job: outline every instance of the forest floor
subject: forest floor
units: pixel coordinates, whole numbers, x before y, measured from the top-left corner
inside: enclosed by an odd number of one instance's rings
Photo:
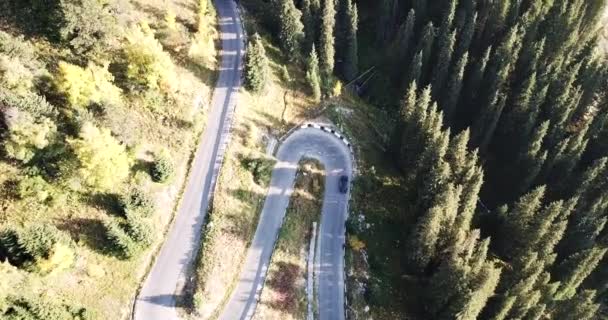
[[[134,0],[129,2],[119,2],[121,15],[116,17],[122,26],[145,22],[149,25],[173,60],[176,74],[177,93],[171,105],[154,105],[143,98],[128,98],[123,105],[108,107],[103,114],[94,119],[95,123],[111,130],[118,140],[124,143],[136,159],[129,182],[123,186],[117,186],[108,194],[85,194],[69,189],[54,190],[56,198],[52,204],[45,204],[12,196],[11,181],[19,181],[24,173],[13,163],[0,161],[0,224],[7,223],[26,225],[32,222],[53,223],[61,230],[67,232],[74,241],[76,256],[74,266],[67,270],[46,275],[15,270],[17,280],[12,288],[13,292],[28,296],[40,296],[88,308],[94,319],[118,319],[127,318],[131,310],[131,303],[142,278],[145,274],[156,248],[162,243],[164,231],[172,219],[175,205],[180,196],[184,180],[187,175],[191,155],[205,122],[206,107],[210,99],[216,76],[215,61],[201,61],[188,52],[194,42],[198,0]],[[153,245],[132,259],[122,260],[107,253],[104,222],[117,215],[117,198],[132,186],[137,186],[147,191],[155,201],[157,212],[153,219],[155,233]],[[174,178],[165,184],[153,183],[148,175],[153,153],[164,149],[168,150],[177,166]],[[61,51],[37,38],[36,43],[46,61],[60,61],[63,56]],[[171,10],[176,16],[176,26],[170,30],[166,26],[165,16]],[[157,109],[166,107],[166,111],[161,112]]]
[[[265,282],[255,314],[254,319],[261,320],[306,319],[308,299],[306,295],[307,275],[307,260],[313,223],[319,223],[325,182],[323,165],[319,161],[312,159],[302,159],[299,164],[299,169],[297,173],[292,196],[273,252]]]

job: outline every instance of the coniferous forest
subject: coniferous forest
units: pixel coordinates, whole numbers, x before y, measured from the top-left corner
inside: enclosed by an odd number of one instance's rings
[[[324,90],[331,88],[332,72],[347,84],[370,67],[376,76],[363,87],[358,87],[361,96],[396,119],[385,153],[402,174],[402,184],[408,186],[403,195],[408,206],[391,215],[414,215],[414,219],[403,219],[403,273],[420,280],[423,290],[404,294],[421,296],[418,317],[422,319],[599,319],[608,316],[608,227],[608,113],[605,89],[607,82],[606,54],[598,45],[602,38],[605,1],[561,0],[464,0],[296,1],[295,11],[290,0],[279,1],[285,8],[280,14],[259,0],[255,12],[293,58],[318,59]],[[297,50],[288,38],[301,38]]]

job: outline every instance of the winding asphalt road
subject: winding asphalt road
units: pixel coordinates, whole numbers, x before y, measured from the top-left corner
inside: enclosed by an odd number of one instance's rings
[[[263,207],[259,223],[236,286],[220,318],[226,320],[249,319],[253,316],[277,236],[293,190],[298,163],[302,157],[310,157],[318,159],[325,166],[326,178],[325,193],[323,203],[320,230],[319,254],[317,264],[316,274],[319,280],[318,298],[319,306],[319,316],[321,320],[344,320],[344,254],[343,249],[348,200],[348,195],[339,192],[339,177],[343,175],[352,176],[352,159],[348,147],[333,134],[314,128],[301,128],[292,133],[280,146],[277,153],[277,163],[273,170],[268,194]]]
[[[242,55],[244,48],[240,18],[235,3],[231,0],[216,0],[215,4],[217,9],[222,49],[219,75],[213,95],[206,127],[201,137],[193,162],[192,167],[176,217],[152,269],[148,275],[135,302],[133,318],[137,320],[173,320],[178,318],[175,308],[176,300],[182,293],[188,272],[192,265],[200,244],[202,226],[221,163],[228,138],[237,94],[241,84]]]

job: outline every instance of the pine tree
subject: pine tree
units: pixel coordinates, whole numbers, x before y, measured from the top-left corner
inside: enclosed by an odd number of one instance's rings
[[[491,104],[486,109],[482,110],[477,120],[474,124],[475,131],[474,132],[473,139],[479,146],[480,150],[485,151],[489,145],[494,136],[495,131],[506,103],[506,98],[502,93],[496,92]]]
[[[264,47],[261,40],[261,37],[256,33],[252,38],[245,58],[244,75],[244,80],[245,87],[253,92],[258,93],[264,89],[268,80],[268,61]]]
[[[302,21],[304,29],[303,52],[309,52],[317,40],[317,20],[318,8],[315,8],[311,0],[303,0],[301,4]]]
[[[357,40],[358,18],[358,14],[356,4],[352,4],[352,0],[340,0],[340,29],[342,30],[340,43],[341,43],[342,52],[339,52],[341,62],[340,63],[341,75],[345,80],[349,81],[355,78],[358,72],[358,49]]]
[[[492,50],[491,46],[484,51],[483,57],[474,64],[473,69],[471,73],[466,82],[466,90],[464,90],[467,94],[464,100],[469,102],[469,106],[463,113],[470,117],[474,117],[478,111],[478,107],[475,107],[477,101],[479,97],[479,91],[485,74]]]
[[[324,0],[323,3],[321,23],[320,44],[320,63],[322,74],[326,77],[332,74],[334,69],[335,41],[334,35],[335,19],[335,15],[334,0]]]
[[[463,82],[465,69],[468,62],[468,53],[465,53],[456,63],[450,75],[447,86],[446,96],[442,104],[446,121],[448,124],[452,123],[456,107],[460,98]]]
[[[430,279],[430,291],[431,297],[429,307],[434,319],[476,319],[489,298],[493,295],[499,279],[501,270],[491,261],[487,257],[489,245],[489,238],[478,243],[479,233],[478,229],[471,232],[465,232],[458,238],[450,249],[451,253],[442,263],[437,271]]]
[[[423,52],[421,51],[416,54],[411,62],[411,63],[408,70],[408,74],[406,82],[409,83],[419,83],[421,80],[423,70]]]
[[[398,4],[396,0],[379,0],[379,13],[377,23],[377,30],[376,34],[379,44],[382,45],[392,38],[392,34],[395,22],[396,14],[397,13],[396,8]]]
[[[303,29],[304,31],[304,26],[301,21],[302,14],[295,6],[293,0],[282,0],[280,3],[280,28],[279,37],[282,49],[285,51],[290,61],[296,61],[299,57],[301,53],[301,46],[304,36]]]
[[[412,82],[409,87],[406,94],[401,103],[400,110],[400,118],[394,133],[393,150],[399,155],[400,165],[405,168],[411,163],[412,154],[409,149],[412,143],[407,143],[413,141],[411,136],[416,128],[413,125],[414,120],[412,118],[416,107],[417,91],[417,87],[415,82]]]
[[[435,37],[435,29],[432,22],[429,22],[423,30],[418,42],[416,49],[417,53],[421,54],[420,62],[421,68],[421,79],[418,83],[422,84],[424,83],[428,83],[427,78],[427,71],[429,68],[432,52],[433,45]]]
[[[552,313],[553,319],[568,320],[594,319],[598,314],[601,305],[595,302],[596,292],[592,290],[583,290],[576,293],[576,295],[569,299],[556,304]]]
[[[313,45],[309,57],[307,61],[307,67],[306,78],[311,89],[314,99],[317,101],[321,98],[321,81],[319,67],[319,61],[314,44]]]
[[[608,250],[605,248],[595,247],[573,255],[564,261],[558,266],[556,274],[558,279],[562,282],[555,296],[557,300],[569,299],[573,297],[582,283],[591,273],[596,267],[602,259]]]
[[[445,81],[448,76],[448,70],[451,63],[454,47],[456,39],[456,32],[454,31],[449,35],[445,38],[440,38],[441,42],[438,43],[439,48],[439,52],[437,62],[433,69],[432,82],[432,86],[434,90],[436,99],[442,95]]]
[[[419,220],[411,237],[410,242],[411,253],[410,257],[413,264],[418,270],[424,270],[431,260],[436,258],[438,243],[446,240],[449,235],[442,231],[446,225],[450,225],[451,216],[455,218],[457,213],[460,194],[461,190],[451,185],[447,185],[443,191],[437,193],[437,198],[434,204]],[[446,167],[438,164],[438,171],[440,167]]]
[[[416,18],[414,9],[410,10],[404,23],[402,23],[397,34],[397,37],[394,43],[392,51],[394,55],[394,59],[395,63],[405,60],[409,55],[410,47],[414,34],[414,30]]]
[[[475,31],[475,29],[477,22],[477,14],[476,12],[471,16],[469,16],[461,32],[458,36],[456,43],[456,47],[455,52],[453,56],[460,57],[467,53],[471,45]]]
[[[508,153],[524,145],[526,140],[530,138],[530,134],[533,127],[536,122],[540,105],[535,105],[538,103],[535,98],[537,86],[536,72],[533,72],[525,81],[517,94],[512,100],[513,106],[511,110],[507,113],[500,129],[503,139],[509,148],[505,151]]]
[[[429,20],[428,19],[427,15],[428,7],[427,0],[413,0],[413,8],[416,13],[417,13],[419,23],[420,22]]]

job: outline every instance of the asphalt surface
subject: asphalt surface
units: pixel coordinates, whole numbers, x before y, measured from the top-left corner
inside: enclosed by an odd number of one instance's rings
[[[277,153],[277,163],[273,169],[268,194],[263,207],[259,223],[236,286],[220,318],[226,320],[249,319],[253,316],[277,236],[292,193],[299,160],[303,157],[316,158],[324,164],[326,175],[326,181],[320,228],[320,238],[316,271],[319,280],[318,295],[319,316],[321,320],[344,320],[344,254],[343,249],[348,200],[348,195],[339,192],[339,177],[343,175],[352,176],[352,160],[349,150],[344,143],[332,134],[313,128],[302,128],[292,133],[280,146]]]
[[[135,302],[133,318],[137,320],[169,320],[178,319],[175,307],[177,299],[182,293],[188,272],[192,265],[200,244],[202,227],[211,194],[213,190],[228,138],[237,94],[241,84],[242,55],[244,48],[240,19],[234,2],[230,0],[215,0],[218,16],[222,49],[219,75],[210,106],[206,127],[199,142],[185,190],[172,226],[152,268],[145,281]]]

